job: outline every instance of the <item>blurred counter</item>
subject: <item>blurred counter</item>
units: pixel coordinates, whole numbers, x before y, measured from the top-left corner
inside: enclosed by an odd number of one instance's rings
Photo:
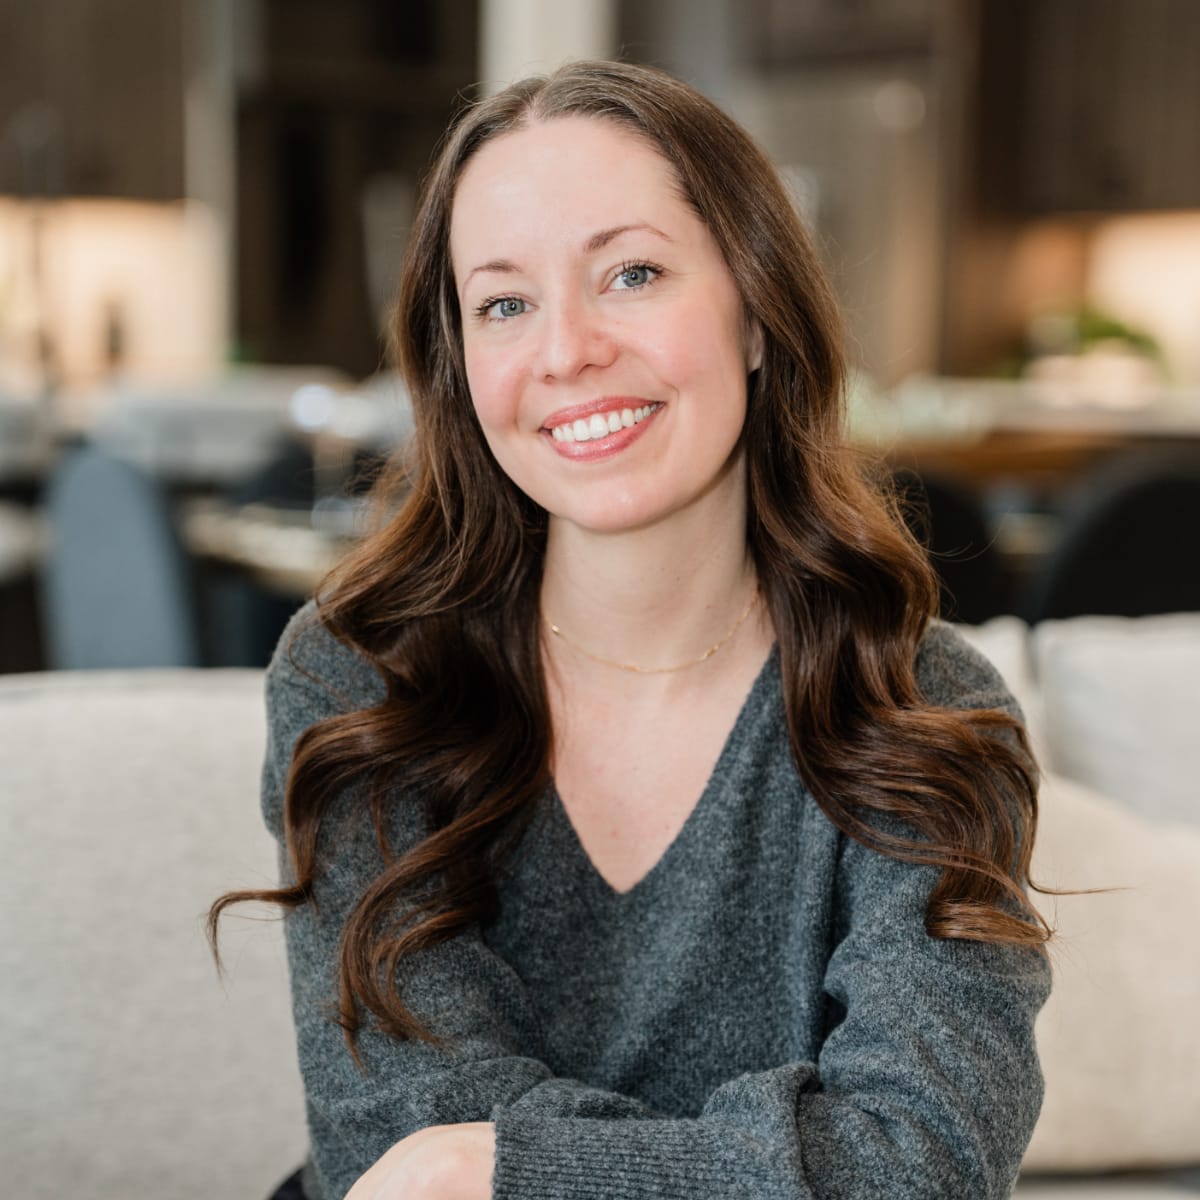
[[[359,536],[352,528],[338,528],[333,522],[314,521],[314,511],[256,504],[237,506],[220,500],[203,498],[185,502],[180,511],[181,531],[186,548],[194,555],[243,570],[268,591],[286,596],[307,599]]]
[[[1108,453],[1145,443],[1200,444],[1200,389],[1160,389],[1154,391],[1091,393],[1078,388],[1042,382],[933,378],[913,378],[884,396],[860,389],[851,394],[850,433],[854,442],[883,454],[893,462],[928,470],[952,470],[982,483],[1016,476],[1038,486],[1063,484]]]

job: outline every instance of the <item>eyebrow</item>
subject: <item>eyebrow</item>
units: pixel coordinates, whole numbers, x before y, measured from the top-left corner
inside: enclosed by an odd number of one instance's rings
[[[584,247],[585,253],[591,253],[602,249],[618,237],[628,232],[647,231],[669,242],[673,241],[670,237],[652,225],[643,222],[618,226],[600,231],[589,238]]]
[[[589,254],[599,251],[624,234],[631,232],[646,231],[668,242],[674,241],[666,233],[648,223],[642,222],[616,226],[599,231],[588,238],[583,247],[584,253]],[[481,273],[515,274],[520,272],[520,267],[510,260],[504,259],[495,259],[480,265],[472,269],[463,280],[463,289],[474,274]]]

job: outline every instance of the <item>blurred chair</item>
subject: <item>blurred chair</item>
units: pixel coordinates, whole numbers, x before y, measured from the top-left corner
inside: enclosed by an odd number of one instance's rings
[[[1079,615],[1139,616],[1184,611],[1200,611],[1200,453],[1181,454],[1136,451],[1108,460],[1087,477],[1065,503],[1058,541],[1031,583],[1024,614],[1030,623]]]
[[[920,474],[902,467],[894,472],[896,489],[908,527],[926,547],[941,584],[942,615],[945,619],[977,625],[995,616],[1011,612],[1009,581],[980,497],[966,485],[950,477],[933,474]]]
[[[51,540],[45,562],[41,602],[50,665],[62,669],[185,666],[200,666],[199,641],[187,558],[173,527],[168,501],[160,487],[140,470],[90,445],[66,455],[52,473],[45,501]]]
[[[316,469],[313,452],[308,443],[294,436],[278,439],[273,449],[260,466],[229,491],[229,498],[236,506],[257,503],[311,510],[317,498]]]

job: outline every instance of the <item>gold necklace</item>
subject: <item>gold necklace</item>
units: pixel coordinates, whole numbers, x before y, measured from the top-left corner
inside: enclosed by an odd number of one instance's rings
[[[543,615],[542,619],[553,635],[559,638],[578,652],[597,663],[629,672],[643,674],[659,674],[674,673],[699,665],[714,656],[724,645],[730,641],[749,615],[760,593],[756,587],[745,607],[733,625],[723,637],[710,647],[699,657],[677,665],[666,667],[648,668],[605,658],[591,652],[566,635],[559,627]]]

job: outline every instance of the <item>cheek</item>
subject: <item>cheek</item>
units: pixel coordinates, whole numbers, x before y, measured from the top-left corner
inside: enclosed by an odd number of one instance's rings
[[[699,304],[677,313],[669,330],[662,330],[655,339],[653,351],[665,372],[681,384],[707,391],[711,388],[723,392],[732,384],[742,380],[747,375],[745,341],[741,326],[740,309],[714,304]]]
[[[467,345],[464,349],[464,361],[468,386],[474,407],[481,424],[486,431],[500,424],[515,411],[515,402],[512,398],[511,371],[506,369],[503,357],[491,352],[482,352]]]

